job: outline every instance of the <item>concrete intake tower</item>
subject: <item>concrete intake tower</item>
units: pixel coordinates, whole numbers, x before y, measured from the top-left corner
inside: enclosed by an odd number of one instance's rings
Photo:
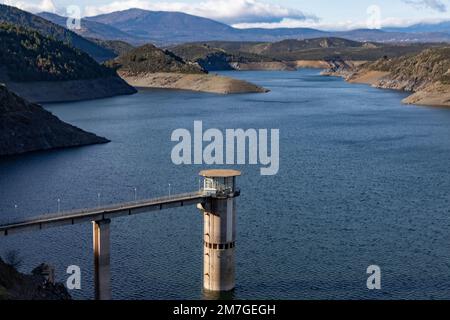
[[[203,212],[204,218],[204,242],[203,283],[204,289],[208,291],[221,292],[234,290],[235,284],[235,256],[236,234],[236,204],[235,198],[240,195],[240,191],[236,186],[236,177],[241,175],[240,171],[232,170],[206,170],[199,173],[204,177],[203,192],[209,195],[208,200],[204,203],[199,205],[199,209]]]

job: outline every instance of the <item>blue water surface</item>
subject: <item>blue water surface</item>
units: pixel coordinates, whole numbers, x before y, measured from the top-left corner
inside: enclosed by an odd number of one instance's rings
[[[172,193],[191,191],[198,189],[198,172],[206,167],[199,165],[175,166],[171,160],[171,132],[179,128],[193,129],[194,120],[202,120],[204,128],[273,128],[280,129],[280,172],[274,176],[260,176],[260,166],[229,166],[244,171],[238,182],[243,194],[238,200],[237,284],[233,297],[242,299],[448,299],[450,295],[450,109],[402,105],[403,93],[347,83],[338,78],[321,77],[318,70],[303,70],[296,72],[224,72],[224,74],[254,82],[271,90],[268,94],[221,95],[167,90],[142,90],[136,95],[73,103],[50,104],[45,107],[65,121],[113,140],[108,144],[36,153],[0,160],[0,224],[43,213],[57,211],[57,198],[61,199],[61,210],[96,206],[100,197],[101,204],[133,200],[135,187],[139,199],[167,195],[170,182]],[[117,299],[202,299],[202,216],[194,206],[114,219],[112,225],[112,275],[113,297]],[[21,270],[27,272],[42,262],[49,262],[57,268],[58,280],[65,281],[67,265],[80,265],[82,272],[82,289],[71,293],[78,299],[93,299],[91,225],[86,224],[0,238],[0,254],[16,248],[25,260]],[[367,267],[374,264],[382,269],[382,291],[371,291],[366,288]]]

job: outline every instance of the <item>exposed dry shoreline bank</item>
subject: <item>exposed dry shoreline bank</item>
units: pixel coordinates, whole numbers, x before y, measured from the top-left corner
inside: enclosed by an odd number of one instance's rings
[[[211,93],[222,94],[253,93],[263,93],[268,92],[268,90],[248,82],[227,77],[211,74],[192,74],[170,73],[151,73],[135,76],[124,73],[120,73],[121,77],[130,85],[135,87],[171,89],[186,90]]]
[[[273,61],[271,62],[254,62],[242,63],[234,62],[230,64],[233,69],[239,71],[295,71],[297,68],[291,64],[279,61]]]
[[[411,93],[411,95],[401,101],[405,104],[409,104],[431,106],[450,107],[450,86],[438,82],[425,85],[421,89],[412,91],[407,89],[409,85],[408,81],[404,82],[400,82],[391,78],[391,74],[389,72],[377,71],[367,71],[363,72],[360,72],[345,78],[349,83],[358,83],[371,85],[373,87],[383,89],[392,89]]]
[[[332,67],[333,65],[332,61],[320,60],[295,60],[297,61],[293,61],[285,62],[288,64],[296,68],[304,68],[323,69],[328,69]],[[350,66],[356,67],[361,65],[367,62],[368,61],[360,60],[346,60],[345,62]]]
[[[336,76],[344,78],[348,83],[355,83],[366,84],[376,88],[397,90],[411,93],[411,95],[401,101],[405,104],[408,104],[443,107],[450,107],[450,85],[442,83],[439,81],[427,81],[419,82],[413,77],[400,79],[390,72],[378,70],[362,65],[352,65],[343,60],[332,63],[332,67],[321,73],[326,76]]]
[[[86,100],[91,100],[116,96],[121,95],[126,95],[136,93],[136,91],[133,87],[129,86],[119,77],[104,78],[85,80],[55,81],[21,82],[5,82],[9,89],[30,102],[39,103],[62,102],[70,102]]]

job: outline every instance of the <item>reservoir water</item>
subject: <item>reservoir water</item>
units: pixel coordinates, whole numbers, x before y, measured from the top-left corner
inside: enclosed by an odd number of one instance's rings
[[[109,144],[29,154],[0,160],[0,223],[57,210],[57,198],[62,210],[133,200],[136,187],[138,199],[167,195],[169,186],[174,193],[197,190],[198,172],[206,166],[177,166],[171,163],[171,132],[179,128],[192,129],[194,120],[202,120],[205,128],[280,128],[280,170],[277,176],[260,176],[258,166],[236,166],[244,172],[237,182],[243,192],[238,200],[237,287],[233,295],[238,299],[448,299],[450,293],[450,109],[401,105],[403,93],[347,83],[337,78],[321,77],[318,70],[302,70],[297,72],[242,72],[224,73],[254,82],[272,90],[266,94],[222,95],[162,90],[144,90],[135,95],[92,101],[45,105],[47,109],[66,121],[112,140]],[[112,220],[112,275],[113,297],[117,299],[202,299],[202,216],[195,207],[187,207]],[[58,280],[65,281],[68,265],[79,265],[82,271],[82,289],[70,292],[78,299],[93,299],[91,228],[90,223],[0,238],[0,254],[17,248],[24,260],[21,271],[28,272],[43,261],[56,266]],[[366,286],[368,265],[379,265],[382,271],[382,291],[369,291]]]

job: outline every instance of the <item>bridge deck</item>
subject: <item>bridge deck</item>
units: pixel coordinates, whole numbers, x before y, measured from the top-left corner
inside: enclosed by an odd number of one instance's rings
[[[171,196],[125,203],[102,207],[98,207],[90,209],[76,210],[68,212],[64,212],[53,214],[49,214],[24,220],[10,224],[0,225],[0,237],[22,232],[33,231],[54,227],[69,225],[114,218],[117,217],[137,214],[152,211],[191,205],[204,202],[209,196],[201,192],[195,192],[191,193],[181,194]]]

